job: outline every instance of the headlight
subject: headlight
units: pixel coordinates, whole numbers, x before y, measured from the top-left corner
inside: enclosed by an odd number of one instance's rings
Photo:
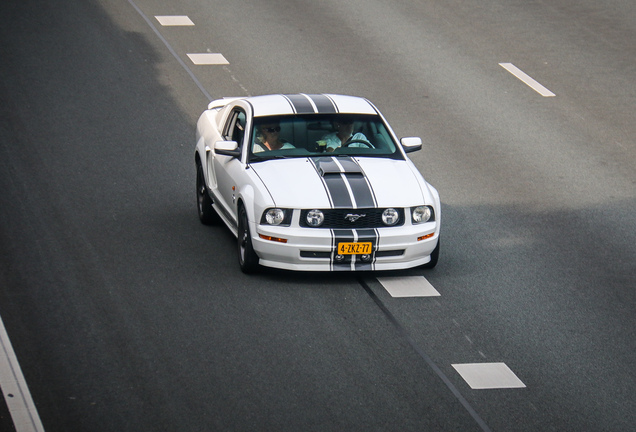
[[[416,224],[427,222],[433,218],[433,209],[429,206],[420,206],[412,208],[412,217],[413,223]]]
[[[382,214],[382,220],[384,224],[388,226],[392,226],[398,223],[400,216],[399,212],[395,209],[393,208],[389,208],[385,210],[384,210]]]
[[[318,227],[323,224],[324,220],[324,215],[322,211],[317,209],[313,209],[315,210],[311,210],[307,213],[306,220],[307,224],[311,227]]]
[[[264,218],[263,218],[265,223],[271,225],[279,225],[285,221],[285,210],[277,208],[273,208],[265,211]]]

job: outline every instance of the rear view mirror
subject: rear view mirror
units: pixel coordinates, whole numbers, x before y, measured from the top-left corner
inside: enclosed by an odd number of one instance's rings
[[[217,141],[214,146],[214,150],[215,154],[224,155],[239,158],[240,156],[240,151],[238,148],[238,143],[235,141]]]
[[[420,137],[405,137],[400,140],[400,141],[406,153],[408,153],[416,151],[421,150],[422,146],[422,141]]]

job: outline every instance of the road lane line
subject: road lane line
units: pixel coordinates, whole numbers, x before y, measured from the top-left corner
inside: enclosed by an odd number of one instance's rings
[[[511,63],[500,63],[498,64],[507,70],[513,75],[540,94],[545,97],[554,97],[555,94],[515,66]]]
[[[151,21],[135,3],[133,0],[128,0],[129,3],[146,22],[165,45],[169,51],[177,61],[185,70],[200,90],[209,101],[213,101],[213,98],[196,77],[190,68],[186,64],[179,56],[165,38],[161,34]]]
[[[467,364],[451,364],[472,389],[498,389],[525,388],[526,386],[510,369],[505,363],[471,363]]]
[[[0,316],[0,386],[17,432],[44,432],[44,429],[34,404],[7,333]]]
[[[194,26],[194,24],[188,16],[180,15],[167,16],[155,16],[158,22],[163,26]]]
[[[193,64],[198,65],[228,65],[229,63],[223,55],[219,53],[187,53],[188,58],[189,57]]]
[[[419,347],[415,341],[397,319],[377,296],[363,278],[359,276],[358,281],[367,293],[380,309],[402,337],[404,337],[409,344],[443,382],[448,389],[480,427],[483,432],[492,432],[489,427],[470,404],[463,396],[446,375],[424,351]]]
[[[440,296],[440,293],[429,283],[427,279],[422,276],[398,276],[394,277],[377,277],[378,280],[392,297],[433,297]]]

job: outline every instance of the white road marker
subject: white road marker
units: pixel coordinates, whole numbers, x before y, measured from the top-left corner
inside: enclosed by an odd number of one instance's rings
[[[195,26],[188,16],[179,16],[173,15],[175,16],[154,16],[159,22],[162,26]]]
[[[414,276],[408,277],[380,277],[378,280],[392,297],[429,297],[440,296],[440,293],[422,276]]]
[[[534,90],[540,94],[545,97],[554,97],[555,94],[542,85],[525,73],[511,63],[500,63],[498,64],[507,70],[516,77]]]
[[[493,389],[516,388],[526,388],[525,384],[511,371],[505,363],[471,363],[469,364],[451,364],[456,370],[469,385],[473,389]]]
[[[230,64],[221,53],[188,53],[187,55],[190,59],[195,65],[225,65]]]
[[[0,316],[0,386],[17,432],[44,432],[44,429],[34,404],[27,385],[12,347],[7,333]]]

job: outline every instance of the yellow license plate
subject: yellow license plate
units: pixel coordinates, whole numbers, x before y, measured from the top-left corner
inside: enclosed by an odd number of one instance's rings
[[[371,254],[372,250],[372,242],[344,242],[338,244],[337,252],[341,255],[367,254]]]

